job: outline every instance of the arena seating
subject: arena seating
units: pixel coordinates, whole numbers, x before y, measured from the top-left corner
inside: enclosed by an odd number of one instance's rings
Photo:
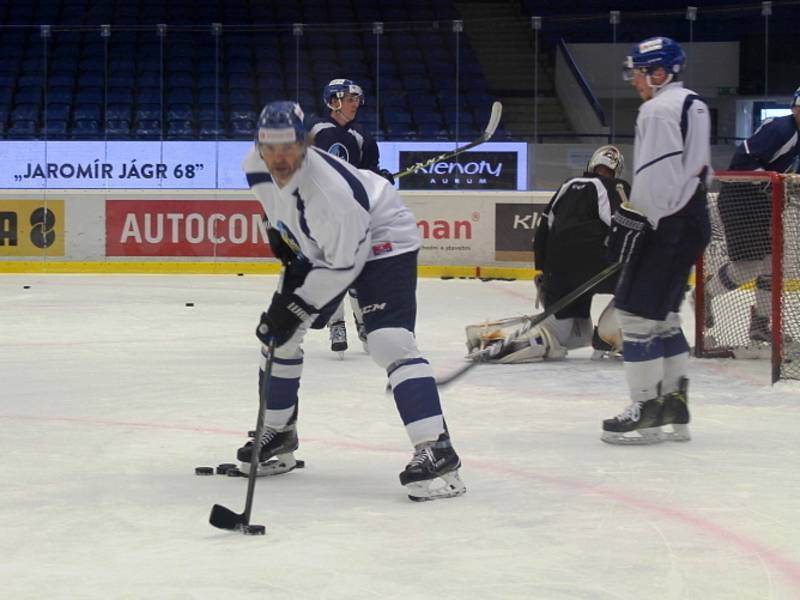
[[[221,0],[107,0],[31,0],[26,3],[0,1],[0,136],[10,139],[250,139],[260,106],[273,99],[290,98],[299,100],[307,113],[324,111],[321,95],[324,84],[334,77],[352,77],[365,89],[367,101],[358,119],[380,139],[447,139],[476,137],[485,123],[492,100],[481,69],[465,35],[459,37],[458,91],[456,87],[455,37],[449,22],[460,17],[453,2],[436,0],[308,0],[296,3],[232,2]],[[376,37],[366,23],[385,21],[385,34]],[[292,35],[291,23],[314,23],[299,36]],[[212,35],[212,23],[222,23],[221,36]],[[156,23],[168,24],[163,36],[158,34]],[[111,24],[109,36],[101,35],[102,24]],[[39,29],[42,24],[51,26],[48,37]]]

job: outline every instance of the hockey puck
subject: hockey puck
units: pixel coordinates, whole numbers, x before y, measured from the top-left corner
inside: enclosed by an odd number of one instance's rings
[[[29,285],[25,285],[24,284],[23,289],[30,289],[31,286]]]
[[[250,524],[242,526],[242,533],[248,535],[265,535],[265,526],[261,525],[255,525]]]
[[[204,476],[209,475],[213,475],[215,470],[211,467],[196,467],[195,470],[195,474]]]
[[[236,465],[231,463],[221,463],[216,468],[216,473],[222,475],[227,474],[228,471],[232,469],[236,469]]]
[[[296,464],[295,468],[300,469],[298,468],[303,468],[305,467],[305,463],[304,460],[300,459],[299,458],[296,462]]]
[[[186,302],[185,305],[187,307],[194,307],[194,303],[192,302]]]
[[[229,477],[237,477],[244,476],[244,474],[237,468],[235,467],[226,471],[225,470],[225,475]]]

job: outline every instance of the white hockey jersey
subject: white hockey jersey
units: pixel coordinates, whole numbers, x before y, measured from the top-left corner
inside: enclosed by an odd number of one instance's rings
[[[654,97],[642,104],[637,118],[634,151],[634,174],[630,202],[633,208],[647,216],[654,229],[661,218],[676,213],[686,205],[695,192],[701,180],[706,184],[710,183],[713,172],[710,163],[710,120],[708,106],[691,91],[684,88],[682,82],[673,82],[656,91]]]
[[[251,189],[262,205],[270,225],[280,231],[296,252],[310,262],[311,269],[303,284],[294,291],[302,300],[319,309],[348,287],[359,274],[366,262],[417,250],[421,244],[414,216],[402,202],[397,191],[386,179],[370,171],[356,169],[348,163],[310,146],[301,165],[284,188],[277,187],[255,147],[247,154],[242,166]]]

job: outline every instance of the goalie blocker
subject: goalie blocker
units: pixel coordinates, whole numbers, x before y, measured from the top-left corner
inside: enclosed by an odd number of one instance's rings
[[[619,356],[622,349],[622,335],[616,318],[612,299],[607,305],[599,318],[597,327],[593,328],[591,319],[557,319],[551,316],[522,336],[512,341],[503,348],[503,342],[517,331],[521,325],[532,320],[530,316],[512,317],[494,321],[466,326],[467,348],[469,353],[496,345],[498,349],[498,354],[490,354],[489,361],[504,364],[530,363],[546,360],[559,360],[565,358],[569,350],[590,346],[594,348],[593,360],[613,356]]]

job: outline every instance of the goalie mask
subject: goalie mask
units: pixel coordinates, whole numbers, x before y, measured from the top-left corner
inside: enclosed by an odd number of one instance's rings
[[[610,145],[604,145],[597,149],[593,154],[587,166],[586,170],[591,173],[595,167],[602,165],[608,168],[612,171],[615,178],[620,178],[624,170],[624,158],[621,152],[616,146]]]

